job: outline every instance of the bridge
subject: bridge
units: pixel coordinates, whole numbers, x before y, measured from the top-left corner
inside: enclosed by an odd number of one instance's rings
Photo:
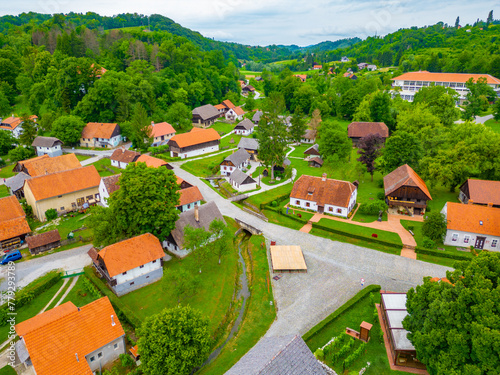
[[[252,226],[245,222],[237,218],[235,218],[235,220],[240,227],[240,228],[235,235],[240,234],[238,233],[242,230],[245,230],[249,232],[253,235],[261,235],[262,233],[263,232],[259,229],[253,226]]]

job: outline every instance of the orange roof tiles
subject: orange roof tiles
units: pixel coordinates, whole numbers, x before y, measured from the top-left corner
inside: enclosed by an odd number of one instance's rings
[[[418,187],[431,201],[432,198],[428,189],[424,181],[420,177],[409,165],[406,164],[399,167],[387,175],[383,179],[384,183],[385,195],[388,195],[403,186],[409,186]]]
[[[222,104],[219,104],[214,106],[217,110],[222,110],[226,108],[226,106]]]
[[[487,235],[500,236],[500,209],[486,206],[448,202],[447,205],[447,229]]]
[[[120,134],[120,128],[117,123],[97,123],[89,122],[82,131],[81,138],[98,138],[109,139],[115,136]]]
[[[161,243],[154,235],[147,233],[114,244],[106,247],[97,254],[103,260],[110,277],[114,277],[126,271],[133,269],[150,262],[161,258],[165,256]]]
[[[197,186],[193,186],[188,188],[180,190],[180,199],[178,207],[179,206],[180,206],[192,203],[203,200],[203,197],[198,187]],[[178,184],[180,184],[179,181]]]
[[[78,309],[73,303],[69,302],[59,307],[55,313],[50,310],[15,326],[18,334],[23,333],[23,338],[31,359],[34,369],[38,375],[91,375],[92,373],[85,356],[119,338],[125,335],[124,331],[110,302],[108,297],[103,297]],[[27,327],[33,324],[33,329]]]
[[[73,169],[81,167],[81,164],[77,158],[74,154],[70,153],[70,154],[61,155],[56,157],[50,157],[47,155],[19,162],[26,170],[26,171],[31,177],[35,177],[54,173]]]
[[[172,125],[166,122],[160,122],[162,123],[157,123],[152,126],[152,137],[158,137],[170,134],[175,134],[176,132]]]
[[[61,240],[60,234],[57,229],[56,229],[36,235],[26,237],[26,242],[30,250],[34,249],[38,247],[47,245]]]
[[[22,123],[22,119],[20,117],[16,117],[12,115],[3,119],[0,123],[0,128],[8,130],[13,130],[18,127]],[[31,120],[35,120],[38,118],[35,114],[29,117]]]
[[[177,147],[183,148],[217,140],[220,140],[220,136],[217,131],[212,128],[206,129],[197,128],[193,128],[190,132],[176,135],[169,140],[169,144],[176,142],[175,143],[179,146]]]
[[[225,107],[229,109],[235,108],[235,105],[229,100],[224,100],[221,104]]]
[[[330,179],[326,179],[324,182],[322,177],[317,177],[305,175],[302,175],[294,184],[290,197],[315,202],[320,206],[327,204],[342,207],[348,207],[351,196],[356,189],[355,185],[349,182],[345,181]]]
[[[113,153],[110,158],[110,160],[112,160],[124,163],[128,163],[132,162],[136,159],[141,155],[140,153],[122,148],[117,148]]]
[[[468,184],[469,196],[468,198],[472,200],[474,204],[486,204],[491,203],[495,205],[500,205],[500,181],[480,180],[473,179],[469,179],[465,182]]]
[[[10,239],[31,232],[31,230],[25,218],[25,214],[20,204],[15,196],[8,196],[0,199],[0,241]]]
[[[426,71],[420,71],[418,72],[408,72],[401,75],[397,77],[392,78],[392,80],[422,81],[433,82],[445,82],[466,83],[472,77],[476,83],[479,78],[486,78],[488,84],[500,84],[500,80],[499,79],[488,74],[455,73],[433,73]]]
[[[169,164],[165,161],[161,159],[157,158],[144,154],[143,153],[136,161],[136,163],[142,162],[146,164],[148,167],[152,167],[157,168],[159,167],[168,165]]]
[[[136,346],[132,347],[129,349],[131,354],[136,358],[139,356],[138,351],[138,345],[134,345]]]
[[[370,134],[377,134],[386,139],[389,135],[389,131],[386,124],[382,122],[352,122],[348,127],[348,137],[359,138],[365,137]]]
[[[92,165],[79,168],[36,177],[25,181],[25,188],[29,187],[34,196],[36,201],[70,193],[99,186],[101,179],[94,165]]]
[[[239,107],[234,107],[233,110],[238,116],[246,114],[245,113],[245,112],[242,108],[238,106]]]

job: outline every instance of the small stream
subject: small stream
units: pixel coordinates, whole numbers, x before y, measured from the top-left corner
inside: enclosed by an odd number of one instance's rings
[[[239,311],[238,316],[226,340],[216,349],[211,353],[209,357],[201,367],[202,367],[208,364],[218,356],[227,343],[234,335],[238,330],[240,325],[243,318],[244,313],[247,299],[251,295],[248,286],[248,281],[246,273],[246,265],[241,253],[241,244],[250,236],[246,235],[248,236],[243,237],[238,244],[238,249],[239,261],[242,267],[242,273],[240,277],[240,281],[241,287],[237,295],[237,301],[243,296],[243,302]]]

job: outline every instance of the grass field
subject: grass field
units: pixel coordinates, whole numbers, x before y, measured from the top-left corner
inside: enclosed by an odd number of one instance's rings
[[[0,369],[0,375],[17,375],[16,371],[10,366],[8,365]]]
[[[216,170],[219,166],[222,161],[229,155],[233,153],[233,151],[228,151],[214,156],[188,162],[182,164],[181,168],[194,175],[200,177],[205,177],[213,175],[219,173],[220,169]]]
[[[106,158],[103,158],[92,164],[96,167],[96,168],[100,176],[103,177],[109,176],[121,173],[121,169],[114,167],[113,166],[112,168],[110,159]],[[109,171],[112,170],[113,172]]]
[[[220,148],[226,147],[233,148],[237,147],[237,146],[240,141],[242,137],[242,135],[238,135],[232,134],[220,140]]]
[[[378,320],[374,316],[375,304],[380,302],[380,293],[373,293],[373,302],[369,295],[363,298],[351,308],[346,311],[324,327],[320,332],[305,342],[313,352],[324,345],[334,337],[345,331],[347,327],[358,330],[361,322],[365,321],[373,324],[370,334],[371,338],[367,344],[365,354],[360,356],[346,371],[345,374],[358,373],[370,361],[370,365],[364,375],[372,375],[409,374],[401,371],[391,371],[384,344],[380,337],[381,328]],[[342,359],[332,366],[331,360],[327,359],[326,363],[335,370],[338,374],[342,374]],[[358,339],[357,345],[360,344]]]
[[[0,185],[0,198],[6,197],[10,195],[9,189],[4,185]]]
[[[492,119],[485,121],[485,125],[489,127],[494,131],[498,133],[500,133],[500,122],[497,121],[493,119]]]
[[[235,125],[233,124],[217,121],[210,127],[212,128],[216,130],[216,131],[220,133],[225,133],[221,135],[223,135],[229,133],[233,131]]]
[[[80,162],[88,159],[92,157],[92,156],[87,155],[75,154],[76,157]]]
[[[63,301],[63,303],[70,301],[76,305],[77,307],[81,307],[97,299],[94,296],[88,293],[84,286],[84,280],[86,277],[85,275],[81,275],[72,290],[68,294]]]
[[[248,242],[248,253],[243,250],[244,248],[242,243],[242,254],[245,260],[251,295],[247,301],[247,305],[244,317],[237,334],[229,341],[216,359],[200,371],[200,374],[205,375],[212,374],[217,375],[225,372],[241,358],[249,349],[253,347],[266,332],[274,320],[276,315],[274,304],[269,303],[273,300],[272,289],[269,272],[268,261],[265,247],[261,249],[260,245],[264,240],[263,236],[252,236]]]
[[[287,194],[289,195],[292,189],[293,185],[290,183],[283,185],[268,191],[263,192],[249,197],[246,201],[251,204],[257,207],[261,204],[266,204],[271,202],[282,196]]]
[[[15,174],[17,174],[12,171],[15,166],[15,164],[13,164],[4,167],[0,169],[0,178],[9,178],[15,175]]]

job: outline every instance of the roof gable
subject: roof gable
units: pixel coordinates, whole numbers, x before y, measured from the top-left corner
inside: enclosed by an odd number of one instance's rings
[[[250,158],[250,154],[244,149],[241,148],[237,150],[237,151],[230,155],[225,158],[224,161],[226,161],[231,162],[234,166],[238,166],[245,162]]]
[[[159,240],[153,234],[146,233],[108,246],[99,251],[98,255],[104,262],[107,270],[110,277],[114,277],[122,273],[138,267],[145,264],[161,258],[165,256],[165,254]]]
[[[192,112],[193,116],[198,116],[203,120],[208,120],[217,117],[219,117],[219,111],[213,105],[209,104],[195,108]]]
[[[108,194],[110,195],[114,192],[118,190],[120,186],[119,185],[118,183],[121,176],[121,174],[117,174],[117,175],[108,176],[101,179],[101,181],[105,188]]]
[[[255,124],[250,120],[246,118],[244,120],[239,123],[235,126],[235,129],[240,129],[249,130],[255,127]]]
[[[120,134],[120,126],[116,123],[99,123],[91,122],[86,125],[82,131],[81,138],[96,138],[109,139]]]
[[[157,158],[145,154],[138,156],[140,157],[136,159],[136,163],[142,162],[146,164],[147,166],[148,167],[152,167],[157,168],[163,166],[168,166],[167,162],[161,159]]]
[[[71,153],[70,154],[66,154],[55,157],[51,157],[47,155],[43,155],[43,157],[39,157],[27,160],[17,163],[23,167],[31,177],[35,177],[54,173],[73,169],[82,167],[80,163],[75,154]]]
[[[430,194],[424,181],[420,177],[409,165],[406,164],[399,167],[384,177],[384,182],[385,196],[389,195],[396,190],[403,186],[407,186],[418,187],[431,201],[432,199]]]
[[[176,132],[172,125],[166,122],[160,122],[162,123],[157,123],[152,125],[152,136],[154,137],[158,137],[170,134],[175,134]]]
[[[33,147],[54,147],[58,145],[62,145],[63,143],[62,141],[57,138],[53,137],[45,137],[39,136],[34,139],[34,140],[32,144]]]
[[[480,180],[473,179],[469,179],[465,182],[468,184],[470,198],[474,203],[481,204],[486,204],[491,203],[495,205],[500,205],[500,181]]]
[[[315,202],[322,207],[326,204],[342,207],[348,207],[352,194],[357,188],[350,182],[319,177],[303,175],[294,183],[290,197]]]
[[[450,230],[455,230],[486,235],[500,236],[500,209],[492,207],[470,204],[463,204],[452,202],[447,202],[447,228]]]
[[[25,218],[25,214],[21,206],[16,197],[12,195],[4,198],[0,198],[0,241],[16,237],[31,232],[29,225]]]
[[[231,174],[229,177],[230,180],[235,182],[240,185],[247,184],[255,183],[256,181],[255,179],[238,169],[235,169]]]
[[[249,150],[258,150],[259,146],[259,142],[257,139],[253,138],[241,138],[240,142],[238,144],[238,148],[241,149],[241,148]]]
[[[117,148],[113,153],[110,158],[110,160],[126,163],[134,162],[141,155],[140,153],[122,148]]]
[[[178,206],[180,206],[194,203],[200,201],[204,199],[198,187],[196,186],[192,186],[187,188],[179,190],[180,195],[179,204]]]
[[[26,240],[28,247],[30,250],[38,247],[47,245],[61,240],[60,234],[59,233],[57,229],[55,229],[50,231],[33,236],[26,237]]]

